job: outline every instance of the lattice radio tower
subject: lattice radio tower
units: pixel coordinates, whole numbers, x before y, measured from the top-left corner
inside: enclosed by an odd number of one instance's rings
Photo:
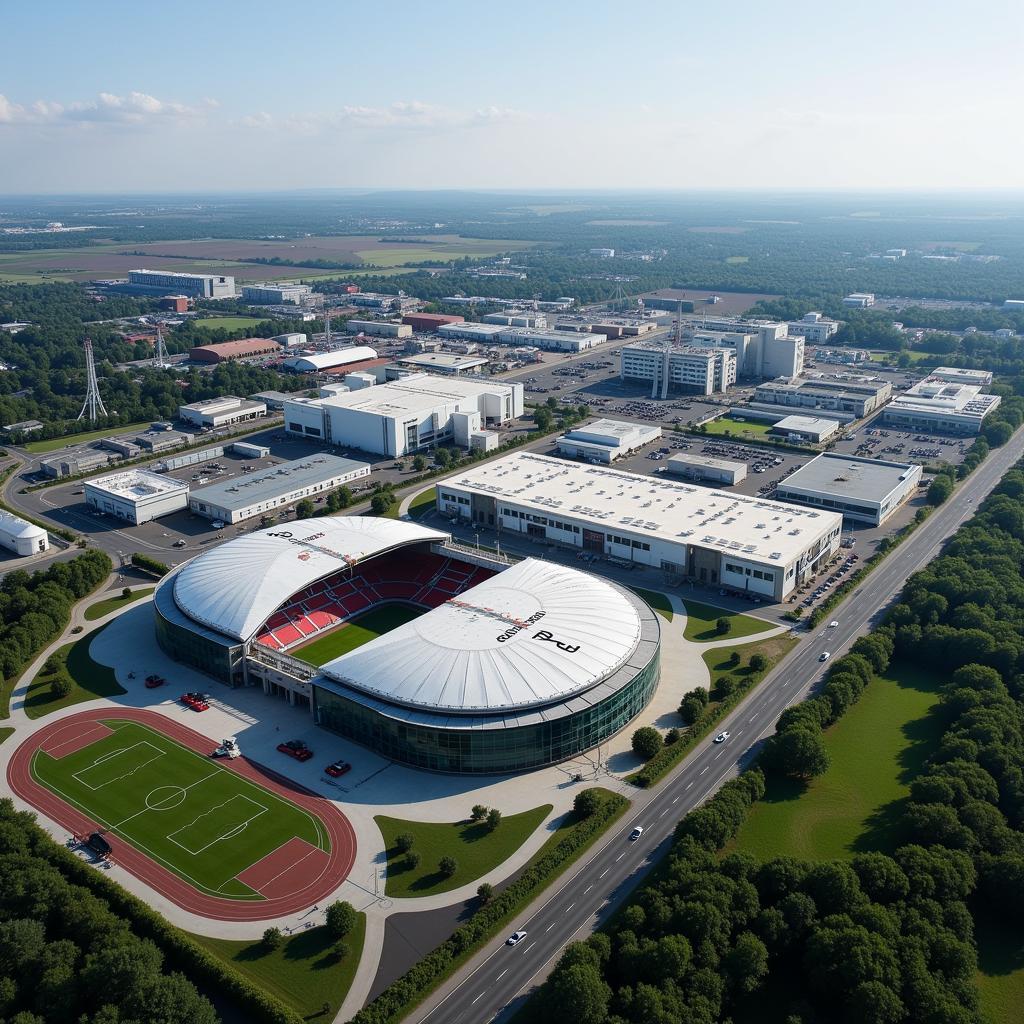
[[[332,338],[331,317],[330,306],[328,302],[328,307],[325,313],[325,351],[332,351]]]
[[[99,390],[94,361],[91,339],[86,337],[83,343],[86,361],[87,391],[82,409],[77,419],[81,420],[87,416],[90,422],[95,422],[98,415],[107,415]]]
[[[167,361],[167,354],[159,322],[156,326],[156,336],[154,366],[159,368],[163,368],[169,365]]]

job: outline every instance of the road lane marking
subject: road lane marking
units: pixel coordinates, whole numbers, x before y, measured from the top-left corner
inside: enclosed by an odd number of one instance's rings
[[[679,797],[677,796],[671,801],[672,804],[676,804],[674,803],[678,802]]]
[[[609,869],[605,869],[599,876],[599,879],[604,877],[608,872]]]
[[[615,860],[616,863],[622,859],[625,854],[624,852],[620,854]]]
[[[585,889],[583,894],[585,895],[590,892],[594,885],[590,885]]]
[[[478,996],[473,999],[471,1005],[478,1001],[481,997],[482,998],[485,993],[481,992]]]
[[[498,981],[507,973],[509,969],[507,968],[501,972],[497,977],[495,980]]]
[[[685,788],[687,790],[692,787],[693,783],[691,780],[690,782],[688,782]]]
[[[705,766],[700,772],[699,775],[703,775],[704,774],[709,770],[709,766]]]
[[[535,942],[531,942],[531,944],[524,949],[524,955],[529,952],[529,951],[535,944]]]
[[[572,903],[566,907],[564,912],[567,913],[575,906],[575,903]]]

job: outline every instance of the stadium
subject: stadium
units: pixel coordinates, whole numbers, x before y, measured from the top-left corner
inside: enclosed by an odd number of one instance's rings
[[[660,632],[656,615],[633,591],[579,570],[534,558],[512,563],[453,543],[449,534],[404,521],[363,517],[329,517],[254,532],[193,558],[163,580],[154,598],[156,637],[165,653],[232,686],[255,686],[310,710],[317,723],[394,761],[441,772],[499,774],[560,762],[593,748],[623,728],[649,701],[658,683]]]

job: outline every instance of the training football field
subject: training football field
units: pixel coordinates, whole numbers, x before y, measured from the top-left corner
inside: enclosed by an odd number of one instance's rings
[[[291,655],[318,667],[364,645],[375,638],[425,614],[423,609],[395,603],[375,608],[300,648],[289,651]]]
[[[104,722],[104,734],[93,743],[57,758],[42,750],[36,751],[31,768],[34,778],[103,827],[111,840],[123,839],[206,894],[230,899],[257,900],[265,898],[236,876],[292,839],[326,852],[331,848],[326,829],[316,816],[209,758],[190,750],[142,724],[116,719]]]

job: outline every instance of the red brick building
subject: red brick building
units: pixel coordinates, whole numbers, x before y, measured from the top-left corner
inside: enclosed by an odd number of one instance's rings
[[[426,313],[407,313],[402,316],[402,322],[412,326],[415,331],[436,331],[441,325],[464,322],[464,317],[459,315],[450,315]]]
[[[280,346],[271,339],[259,338],[248,338],[218,343],[214,343],[193,348],[190,353],[190,361],[195,362],[216,364],[240,359],[253,358],[268,355],[278,355],[281,351]]]

